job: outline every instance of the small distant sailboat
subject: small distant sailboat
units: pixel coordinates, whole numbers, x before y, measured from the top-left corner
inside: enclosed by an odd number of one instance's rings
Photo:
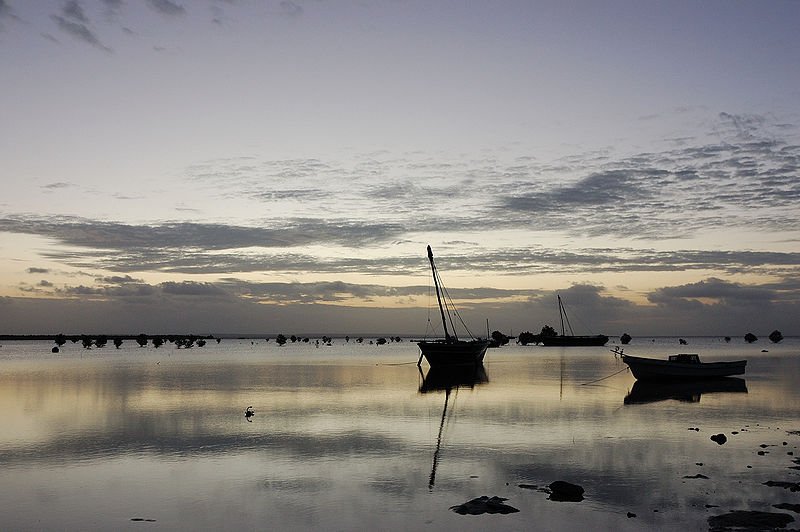
[[[418,364],[420,366],[423,356],[432,368],[441,366],[478,365],[482,364],[489,342],[488,340],[474,338],[470,334],[471,340],[458,339],[449,306],[453,308],[453,313],[457,313],[452,303],[448,305],[444,303],[441,292],[444,288],[435,265],[431,246],[427,245],[427,251],[430,264],[445,337],[441,339],[431,340],[422,340],[417,343],[421,352]],[[452,334],[448,328],[447,321],[447,315],[450,319]]]
[[[575,335],[566,313],[561,297],[557,295],[561,324],[561,334],[552,336],[541,336],[540,341],[545,346],[571,347],[584,346],[603,346],[608,342],[609,338],[605,335]],[[566,335],[565,322],[569,329],[570,335]]]

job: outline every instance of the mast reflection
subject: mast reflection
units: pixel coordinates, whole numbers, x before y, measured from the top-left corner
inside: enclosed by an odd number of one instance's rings
[[[419,387],[419,394],[441,391],[445,391],[445,399],[437,437],[436,449],[434,453],[431,473],[429,479],[429,489],[433,490],[441,447],[443,430],[448,411],[448,404],[452,390],[457,393],[459,388],[473,388],[478,385],[488,383],[489,379],[484,366],[481,364],[476,366],[471,365],[460,367],[436,367],[430,368],[427,374],[423,373],[421,368],[419,369],[422,381]]]

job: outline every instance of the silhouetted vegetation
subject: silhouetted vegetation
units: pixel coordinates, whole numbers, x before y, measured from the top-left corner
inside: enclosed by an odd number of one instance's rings
[[[282,346],[286,344],[287,340],[286,336],[282,334],[279,334],[276,338],[276,343],[280,346]]]
[[[773,343],[778,343],[783,340],[783,336],[781,332],[777,330],[774,330],[769,336],[769,340]]]
[[[525,346],[534,343],[538,343],[538,336],[528,331],[519,334],[517,338],[517,344]]]
[[[624,345],[625,345],[629,344],[632,339],[632,338],[628,333],[624,333],[620,338],[620,342]]]
[[[119,337],[115,337],[113,340],[113,344],[114,344],[116,349],[119,349],[123,342],[123,339]]]
[[[757,336],[756,336],[752,333],[749,332],[744,336],[744,340],[748,343],[752,343],[758,340]]]
[[[496,330],[491,333],[490,338],[490,347],[498,347],[503,346],[508,344],[511,337],[508,336],[497,330]]]
[[[551,326],[550,325],[546,325],[542,327],[540,334],[541,337],[553,337],[558,336],[558,334],[555,329]]]
[[[147,345],[148,339],[147,335],[143,334],[141,334],[137,336],[136,341],[140,347],[144,347]]]

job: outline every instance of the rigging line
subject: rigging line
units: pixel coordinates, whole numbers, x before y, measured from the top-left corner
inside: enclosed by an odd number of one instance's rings
[[[629,368],[628,366],[627,366],[622,369],[612,374],[602,378],[596,380],[581,384],[582,386],[585,385],[593,384],[604,380],[619,374],[630,369]]]
[[[587,331],[590,334],[594,334],[591,328],[582,320],[580,315],[576,313],[573,313],[573,318],[577,319],[582,329]],[[567,321],[571,331],[572,327],[569,322],[569,318],[567,316]],[[566,306],[564,303],[564,307],[566,310]],[[562,303],[563,305],[563,300]],[[573,334],[575,333],[570,333]]]
[[[453,304],[452,298],[447,290],[447,288],[443,286],[446,297],[450,302],[450,307],[452,307],[452,313],[456,315],[460,323],[467,333],[471,338],[475,338],[466,324],[463,319],[454,303]],[[450,315],[451,325],[453,324],[452,314]]]

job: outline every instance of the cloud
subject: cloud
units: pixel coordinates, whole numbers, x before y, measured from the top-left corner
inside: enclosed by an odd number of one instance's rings
[[[44,258],[87,269],[101,268],[118,272],[155,271],[191,274],[235,274],[239,272],[261,272],[339,274],[347,273],[406,276],[426,272],[427,263],[421,255],[394,255],[391,242],[404,240],[404,226],[392,223],[344,222],[328,223],[314,219],[295,219],[265,221],[263,227],[181,222],[156,225],[134,225],[71,217],[47,218],[35,216],[0,217],[0,232],[30,234],[51,238],[72,249],[51,248],[41,253]],[[683,249],[664,251],[641,247],[555,249],[539,246],[487,249],[463,243],[437,259],[443,270],[482,271],[510,275],[523,275],[553,273],[598,273],[609,272],[710,270],[728,274],[766,274],[778,277],[790,277],[800,263],[800,252],[787,252]],[[345,255],[323,256],[305,250],[310,246],[338,246],[353,250]],[[366,246],[382,249],[379,255],[367,258],[354,250]]]
[[[49,271],[51,270],[44,268],[31,267],[26,270],[28,274],[46,274],[51,272]]]
[[[282,0],[279,5],[280,7],[280,13],[284,16],[295,18],[301,17],[304,13],[304,9],[299,5],[292,1],[288,0]]]
[[[42,186],[42,188],[49,191],[61,189],[74,187],[75,185],[71,183],[61,182],[54,182]]]
[[[181,282],[167,282],[160,285],[162,292],[168,294],[182,296],[202,296],[225,297],[229,295],[226,291],[211,283],[187,281]]]
[[[112,52],[111,48],[102,43],[92,30],[89,27],[90,21],[79,2],[75,0],[65,2],[60,15],[51,15],[52,20],[54,20],[60,30],[79,40],[89,44],[107,52]]]
[[[0,218],[0,231],[34,234],[55,238],[65,244],[81,247],[121,251],[143,249],[176,249],[223,250],[255,246],[271,248],[286,248],[312,244],[333,243],[349,247],[354,247],[383,242],[403,233],[403,228],[398,224],[391,223],[351,221],[327,221],[304,218],[266,221],[259,227],[251,227],[206,223],[179,222],[156,225],[135,225],[112,222],[103,222],[74,217],[47,218],[32,216]]]
[[[712,277],[702,281],[679,286],[661,288],[648,295],[648,300],[653,303],[660,304],[670,304],[678,302],[696,302],[704,300],[709,300],[716,303],[722,302],[730,304],[741,303],[749,305],[760,304],[767,304],[776,299],[776,291],[757,286],[749,286],[731,282]]]
[[[69,0],[64,5],[62,9],[62,13],[65,18],[73,20],[80,23],[88,24],[89,20],[84,11],[80,3],[76,0]]]
[[[3,28],[3,21],[8,20],[19,22],[20,20],[6,0],[0,0],[0,32]]]
[[[155,10],[163,15],[172,16],[178,16],[186,14],[186,9],[182,5],[170,0],[147,0],[147,4],[151,6]]]
[[[105,6],[105,10],[106,14],[109,18],[112,18],[119,14],[124,4],[124,0],[101,0],[101,3]]]

